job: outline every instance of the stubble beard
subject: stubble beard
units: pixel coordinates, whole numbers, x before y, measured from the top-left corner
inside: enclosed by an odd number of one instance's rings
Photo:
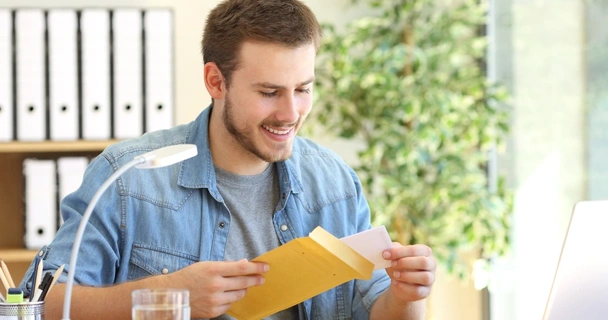
[[[272,163],[286,160],[290,158],[292,153],[292,141],[287,145],[277,152],[265,154],[260,148],[256,147],[254,139],[256,133],[249,129],[239,129],[236,124],[236,121],[234,117],[234,107],[227,95],[225,100],[224,111],[222,117],[222,119],[227,130],[240,146],[258,158],[266,162]],[[296,130],[299,126],[299,120],[295,127],[294,125],[292,130]]]

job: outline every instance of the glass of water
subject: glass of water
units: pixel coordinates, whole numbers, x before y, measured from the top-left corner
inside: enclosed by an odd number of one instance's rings
[[[141,289],[132,291],[132,320],[190,320],[189,291],[185,289],[166,289]]]

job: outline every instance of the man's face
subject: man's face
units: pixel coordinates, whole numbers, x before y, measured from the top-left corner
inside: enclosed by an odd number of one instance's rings
[[[274,44],[245,42],[241,50],[240,65],[233,73],[226,95],[222,117],[224,126],[237,143],[239,147],[260,159],[269,162],[281,161],[290,157],[294,138],[312,107],[312,94],[314,77],[315,49],[312,44],[294,49]]]

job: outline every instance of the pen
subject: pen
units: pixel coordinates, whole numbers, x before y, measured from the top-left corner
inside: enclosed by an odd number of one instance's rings
[[[49,277],[45,284],[44,282],[44,286],[42,289],[42,293],[38,301],[44,301],[49,291],[50,291],[51,285],[54,279],[53,278],[49,273]]]
[[[33,273],[31,281],[31,292],[29,296],[29,300],[32,301],[35,291],[37,287],[36,281],[38,268],[39,265],[42,260],[37,258],[35,258],[34,264]]]
[[[1,258],[0,261],[1,267],[8,282],[11,287],[16,287],[14,283],[8,268],[4,261]]]
[[[6,303],[6,299],[5,299],[3,294],[1,292],[0,295],[0,302]]]
[[[42,281],[39,286],[35,292],[35,294],[32,300],[34,302],[42,301],[53,279],[50,272],[46,272],[44,276]]]

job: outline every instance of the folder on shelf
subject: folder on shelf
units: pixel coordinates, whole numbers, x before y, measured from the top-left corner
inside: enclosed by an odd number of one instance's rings
[[[16,139],[24,141],[40,141],[46,139],[47,120],[45,98],[45,15],[42,9],[18,9],[15,15],[16,49],[16,95],[17,103],[16,112],[17,122]]]
[[[57,191],[55,160],[43,160],[28,158],[23,161],[23,169],[25,181],[25,234],[24,239],[26,248],[31,249],[38,249],[45,245],[49,244],[54,238],[57,228],[57,218],[56,201]]]
[[[82,98],[82,138],[86,140],[106,140],[111,138],[111,112],[110,89],[111,82],[110,77],[110,12],[106,9],[85,9],[81,11],[80,20],[81,46]]]
[[[81,185],[85,171],[89,163],[88,157],[62,157],[57,159],[58,194],[58,208],[61,208],[60,205],[64,198],[69,194],[77,190]],[[59,226],[64,222],[61,214],[61,210],[58,210]]]
[[[145,112],[145,131],[149,132],[163,129],[167,129],[173,126],[174,117],[173,94],[174,87],[173,78],[173,34],[172,11],[168,9],[149,9],[144,14],[145,46],[145,95],[146,99]]]
[[[12,75],[13,62],[12,61],[12,12],[8,9],[0,9],[0,142],[4,142],[13,140],[13,106]]]
[[[77,15],[75,10],[69,9],[51,9],[47,13],[49,77],[49,92],[50,140],[77,140],[79,136],[78,84],[77,55]]]
[[[121,139],[136,137],[143,134],[143,104],[142,57],[142,13],[140,9],[117,9],[113,11],[112,25],[113,45],[114,105],[114,138]]]

